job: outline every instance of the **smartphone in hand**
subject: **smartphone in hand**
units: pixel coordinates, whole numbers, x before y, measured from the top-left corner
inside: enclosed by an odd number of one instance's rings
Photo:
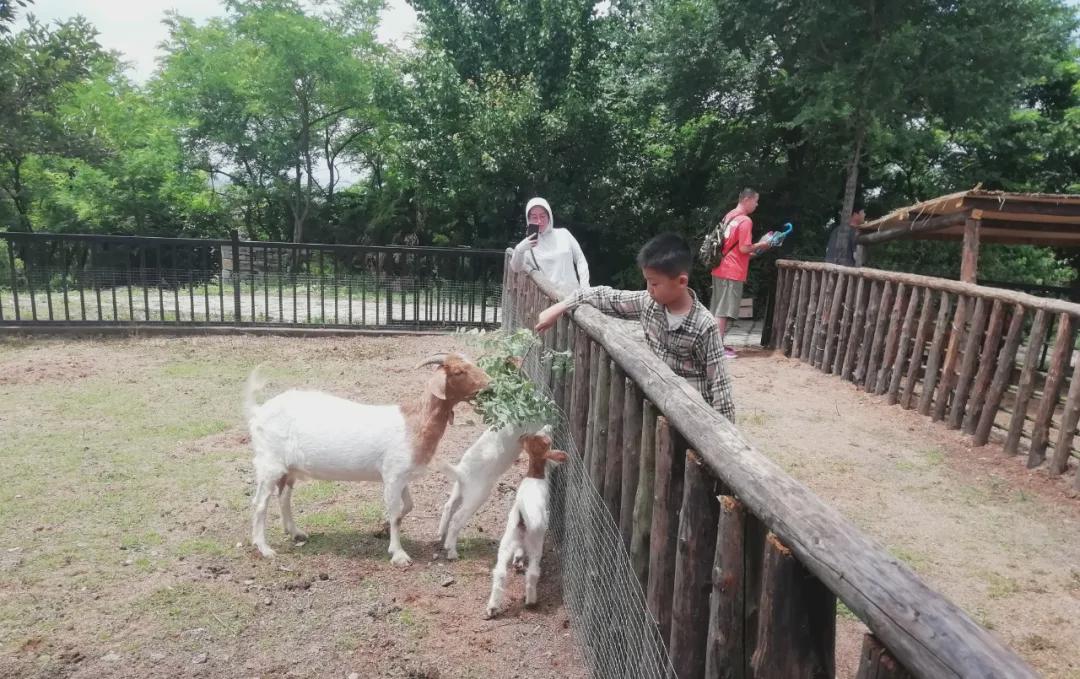
[[[537,240],[539,232],[539,224],[529,224],[527,225],[525,237],[533,241]]]

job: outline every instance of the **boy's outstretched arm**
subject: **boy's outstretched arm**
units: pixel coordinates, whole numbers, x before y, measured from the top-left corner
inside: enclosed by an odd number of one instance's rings
[[[564,300],[547,308],[539,314],[536,330],[541,332],[551,327],[561,315],[583,304],[587,304],[610,316],[626,319],[639,319],[648,305],[649,296],[647,291],[632,291],[618,290],[605,286],[591,288],[580,289]]]
[[[735,410],[730,380],[726,372],[723,354],[723,347],[718,328],[714,326],[697,340],[693,349],[693,357],[696,365],[704,372],[711,395],[713,408],[723,415],[734,424]]]

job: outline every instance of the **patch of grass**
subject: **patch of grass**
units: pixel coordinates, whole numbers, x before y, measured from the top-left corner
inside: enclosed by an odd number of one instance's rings
[[[307,528],[324,530],[345,528],[349,526],[349,521],[346,511],[341,509],[334,509],[323,512],[317,512],[312,514],[306,515],[302,518],[302,525]]]
[[[1014,579],[993,573],[988,576],[988,596],[992,599],[1000,599],[1008,597],[1021,592],[1020,584]]]
[[[298,502],[314,502],[325,501],[334,498],[342,486],[334,482],[326,481],[315,481],[297,485],[294,489],[294,493],[293,498]]]
[[[161,434],[171,439],[179,441],[199,439],[226,431],[232,425],[222,420],[195,420],[168,424],[161,428]]]
[[[138,535],[126,535],[121,538],[120,547],[126,550],[134,550],[163,544],[164,538],[157,532],[151,531]]]
[[[742,424],[758,427],[762,427],[766,425],[769,417],[765,411],[757,410],[753,410],[742,416]]]
[[[219,557],[228,555],[228,548],[212,538],[204,537],[188,539],[180,543],[176,550],[177,555],[186,557],[199,555],[206,556],[214,556]]]
[[[169,630],[175,633],[199,627],[231,637],[236,635],[249,623],[255,612],[255,606],[231,594],[222,588],[211,583],[183,583],[157,590],[134,604],[135,609],[159,621]]]
[[[848,620],[857,621],[860,619],[841,601],[837,601],[837,617]]]
[[[351,632],[347,632],[335,638],[334,643],[334,647],[340,652],[354,652],[362,645],[363,639],[360,635]]]
[[[1039,634],[1030,634],[1021,639],[1019,646],[1026,650],[1035,652],[1040,651],[1048,651],[1056,649],[1056,645],[1050,640]]]
[[[942,464],[945,460],[945,456],[943,451],[937,448],[931,448],[924,451],[922,455],[924,460],[928,466],[937,466]]]
[[[360,519],[365,523],[382,523],[385,517],[382,505],[376,502],[365,502],[360,505],[359,510]]]
[[[928,562],[924,555],[920,554],[913,550],[900,546],[893,545],[888,547],[887,551],[897,559],[903,562],[912,568],[917,570]]]

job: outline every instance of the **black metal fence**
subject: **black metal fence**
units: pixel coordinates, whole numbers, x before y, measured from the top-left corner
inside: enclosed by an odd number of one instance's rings
[[[0,233],[0,325],[29,325],[54,323],[188,325],[310,326],[334,328],[441,329],[496,327],[501,321],[501,292],[504,257],[502,251],[459,248],[369,246],[243,241],[234,235],[232,239],[202,239],[5,232]]]

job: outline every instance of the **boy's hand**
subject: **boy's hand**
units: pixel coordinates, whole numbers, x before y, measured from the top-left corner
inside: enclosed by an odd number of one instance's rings
[[[567,306],[561,302],[555,304],[540,312],[535,329],[538,332],[542,332],[553,326],[561,315],[567,311]]]

